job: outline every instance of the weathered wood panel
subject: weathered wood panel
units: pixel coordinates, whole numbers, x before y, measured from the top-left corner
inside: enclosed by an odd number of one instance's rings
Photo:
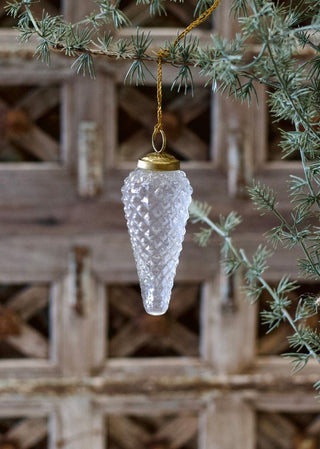
[[[54,286],[54,293],[57,303],[57,327],[57,362],[64,376],[90,375],[92,371],[102,367],[105,359],[105,333],[106,319],[104,290],[91,274],[91,257],[90,250],[85,247],[75,247],[69,252],[68,263],[68,271],[61,281]]]
[[[104,419],[92,405],[91,401],[86,398],[74,397],[63,399],[60,409],[52,416],[52,427],[53,431],[52,440],[52,448],[85,449],[100,449],[104,448]]]
[[[50,282],[58,279],[66,273],[67,269],[68,252],[72,246],[85,246],[90,247],[94,255],[93,262],[93,272],[101,282],[111,283],[124,282],[137,282],[136,270],[128,235],[121,233],[111,233],[105,232],[92,236],[88,233],[72,237],[64,236],[57,236],[50,234],[39,236],[7,236],[0,240],[0,282],[20,283],[25,282]],[[200,281],[209,280],[215,272],[219,271],[219,247],[215,240],[206,250],[196,246],[190,234],[185,240],[177,272],[176,280]],[[301,256],[300,252],[293,251],[289,252],[282,251],[269,260],[270,268],[266,274],[267,279],[276,281],[282,273],[289,273],[299,279],[299,275],[296,265],[296,259]],[[246,234],[234,243],[244,247],[249,255],[255,250],[259,241],[258,235]],[[202,260],[202,265],[195,263],[198,258]]]
[[[202,334],[202,356],[211,363],[218,374],[223,373],[235,373],[242,372],[252,364],[255,356],[256,327],[257,311],[256,305],[251,304],[245,296],[243,289],[244,280],[239,272],[234,277],[228,277],[221,271],[212,282],[207,282],[203,289],[203,298],[201,322]]]
[[[270,372],[266,369],[261,372],[253,370],[249,373],[229,375],[217,375],[209,365],[196,359],[188,358],[178,360],[162,358],[158,359],[139,360],[139,364],[127,359],[119,360],[108,360],[100,377],[83,377],[39,378],[35,379],[27,378],[23,381],[15,379],[0,379],[0,397],[7,399],[9,394],[11,397],[50,398],[55,401],[64,396],[90,396],[97,401],[106,402],[111,395],[120,398],[126,395],[134,400],[145,397],[163,399],[172,399],[188,397],[193,399],[198,398],[201,403],[212,400],[212,394],[234,394],[257,403],[261,398],[272,397],[276,403],[279,394],[278,407],[286,408],[281,403],[281,393],[285,398],[292,396],[292,402],[304,394],[309,395],[314,394],[313,383],[318,380],[318,371],[310,368],[305,372],[292,376],[288,376],[288,365],[283,363],[276,363],[274,372]],[[319,403],[310,404],[311,409],[320,408]]]
[[[0,360],[0,377],[4,379],[13,378],[38,378],[55,377],[60,375],[60,371],[57,365],[53,361],[41,359],[36,359],[30,358],[28,359],[23,359],[17,360],[13,359],[9,360]]]
[[[231,449],[235,447],[250,449],[255,449],[255,418],[254,411],[249,405],[237,398],[227,398],[223,397],[215,400],[212,405],[208,407],[205,414],[202,416],[201,425],[202,430],[200,440],[200,449],[210,449],[214,447],[226,449]]]
[[[46,437],[48,429],[48,424],[46,419],[36,418],[31,419],[26,419],[16,425],[12,428],[4,435],[4,439],[8,441],[12,441],[19,445],[19,448],[24,449],[32,448],[35,445],[45,437]]]

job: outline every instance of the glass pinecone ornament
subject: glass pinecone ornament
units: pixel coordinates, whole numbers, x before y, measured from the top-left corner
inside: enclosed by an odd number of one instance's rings
[[[188,214],[188,210],[191,200],[192,189],[184,172],[179,169],[179,161],[166,153],[151,153],[138,162],[138,166],[125,180],[122,190],[122,198],[130,237],[138,273],[144,307],[147,313],[154,315],[163,315],[167,310],[170,302],[171,292],[182,246]]]

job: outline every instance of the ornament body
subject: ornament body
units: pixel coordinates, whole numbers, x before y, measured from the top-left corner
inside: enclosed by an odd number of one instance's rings
[[[192,189],[184,172],[180,170],[164,171],[159,171],[137,168],[126,177],[122,191],[122,198],[130,237],[137,268],[143,302],[146,312],[152,315],[163,315],[167,310],[170,302],[171,292],[182,246],[188,214],[188,210],[191,200]]]

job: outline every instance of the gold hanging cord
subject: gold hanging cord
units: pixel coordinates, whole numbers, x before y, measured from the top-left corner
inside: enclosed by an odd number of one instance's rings
[[[158,58],[157,90],[157,123],[154,127],[152,138],[152,146],[155,152],[161,153],[165,150],[166,144],[166,136],[163,127],[162,102],[162,66],[163,60],[169,53],[169,49],[160,49],[157,54]],[[195,20],[190,24],[178,35],[173,44],[174,47],[189,33],[196,27],[198,26],[209,18],[220,3],[220,0],[215,0],[213,4],[205,11]],[[160,134],[162,139],[162,144],[160,150],[156,150],[155,140],[158,134]]]

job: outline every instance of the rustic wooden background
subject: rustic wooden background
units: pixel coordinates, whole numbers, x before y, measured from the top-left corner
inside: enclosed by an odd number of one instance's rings
[[[247,304],[241,289],[241,275],[227,280],[220,271],[218,238],[214,238],[208,248],[200,249],[192,241],[193,227],[189,224],[169,313],[162,317],[147,317],[142,307],[134,264],[120,201],[120,186],[138,157],[150,150],[150,137],[155,118],[155,85],[151,76],[144,87],[138,88],[122,85],[127,64],[98,61],[96,81],[74,76],[67,58],[54,56],[50,69],[33,59],[34,44],[18,45],[12,20],[5,16],[2,1],[0,14],[0,449],[320,449],[320,407],[311,384],[318,379],[318,367],[312,364],[300,374],[291,378],[289,362],[278,355],[287,349],[285,324],[268,336],[259,324],[259,307]],[[278,189],[284,214],[288,208],[285,181],[289,173],[299,173],[296,161],[281,162],[278,149],[279,131],[269,120],[264,88],[258,87],[259,106],[238,105],[202,87],[203,80],[195,73],[195,97],[169,91],[174,71],[164,67],[164,117],[171,151],[180,157],[193,186],[195,198],[207,201],[213,206],[213,219],[234,209],[245,217],[235,240],[250,252],[255,248],[272,222],[269,217],[258,217],[246,195],[245,186],[254,176]],[[169,17],[151,20],[145,7],[136,8],[133,1],[123,1],[124,8],[134,23],[153,31],[156,49],[192,20],[194,0],[187,0],[185,6],[169,2]],[[89,12],[93,4],[86,0],[42,0],[38,7],[54,14],[62,11],[69,20],[76,20]],[[298,277],[295,265],[296,253],[281,252],[271,261],[268,280],[275,283],[286,272]],[[229,38],[237,27],[229,17],[231,0],[223,0],[211,26]],[[210,41],[211,24],[197,30],[202,46]],[[317,292],[318,286],[303,284],[300,290]]]

